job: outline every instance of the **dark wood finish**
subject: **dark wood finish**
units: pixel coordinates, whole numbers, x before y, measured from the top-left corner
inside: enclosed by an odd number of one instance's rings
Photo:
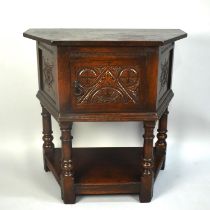
[[[156,112],[128,112],[130,113],[112,112],[111,113],[101,112],[100,114],[96,113],[84,113],[86,114],[80,113],[60,113],[55,107],[51,105],[46,97],[47,97],[43,92],[39,91],[37,94],[38,99],[46,106],[47,106],[50,112],[58,122],[62,121],[89,122],[102,121],[100,122],[107,121],[137,121],[141,121],[145,120],[149,121],[154,120],[158,120],[162,115],[165,110],[168,106],[170,102],[174,95],[171,89],[165,94],[165,98],[164,102],[159,105]]]
[[[71,136],[72,122],[64,122],[60,123],[61,135],[62,148],[61,153],[61,175],[60,173],[61,179],[61,186],[62,198],[64,202],[64,203],[68,203],[70,204],[75,202],[74,175],[72,157],[72,141],[73,137]]]
[[[87,195],[96,194],[123,194],[132,193],[136,194],[140,192],[141,184],[142,167],[138,167],[141,165],[141,158],[143,154],[143,148],[137,148],[131,147],[127,148],[123,147],[119,148],[113,148],[110,147],[106,148],[72,148],[72,159],[74,164],[75,184],[75,193],[82,195],[89,194]],[[57,182],[61,185],[61,169],[60,165],[61,157],[61,149],[56,147],[54,155],[49,155],[45,156],[48,166],[53,173],[56,178]],[[159,172],[164,160],[164,158],[154,151],[154,179],[156,178]]]
[[[43,132],[43,142],[44,140],[43,147],[43,157],[48,154],[52,155],[54,151],[54,145],[52,141],[53,141],[52,129],[51,124],[51,116],[49,112],[42,106],[42,116]],[[49,170],[46,163],[45,158],[43,158],[44,160],[44,167],[45,171],[49,171]]]
[[[174,42],[188,35],[179,29],[163,29],[159,30],[151,29],[137,29],[133,30],[123,29],[29,29],[23,36],[37,40],[38,75],[39,79],[39,89],[37,96],[42,105],[44,162],[46,171],[50,170],[54,175],[61,188],[63,203],[75,203],[76,195],[85,194],[106,194],[137,193],[141,202],[149,202],[152,198],[154,182],[160,169],[164,168],[166,154],[167,120],[168,106],[174,94],[171,88],[174,50]],[[72,138],[71,134],[72,124],[76,121],[80,122],[103,121],[144,121],[144,148],[72,148]],[[60,149],[54,149],[51,122],[51,114],[60,124],[62,145]],[[153,148],[153,130],[157,121],[159,121],[157,138],[157,142]]]
[[[141,185],[140,196],[139,198],[141,202],[150,202],[152,198],[153,194],[154,174],[154,164],[153,145],[153,141],[154,137],[153,132],[155,125],[155,121],[144,121],[144,128],[145,132],[143,136],[144,137],[143,154],[142,166],[143,170],[141,178]]]
[[[107,49],[103,48],[96,48],[88,50],[84,48],[80,48],[80,50],[71,48],[70,60],[71,59],[70,67],[72,70],[71,75],[71,79],[77,83],[77,87],[74,87],[71,96],[71,106],[73,112],[91,113],[92,112],[117,112],[118,110],[122,110],[122,112],[130,110],[136,110],[143,109],[144,105],[142,99],[146,97],[143,95],[144,91],[139,91],[147,85],[139,78],[146,76],[147,71],[143,71],[146,67],[146,59],[147,51],[145,48],[143,52],[138,49],[121,48],[120,54],[118,48],[111,48]],[[101,56],[94,57],[98,52]],[[79,88],[81,94],[77,94]],[[118,58],[112,56],[116,54]]]
[[[28,29],[23,35],[28,38],[29,38],[52,45],[90,46],[109,46],[113,45],[122,46],[128,45],[126,46],[152,46],[163,45],[183,38],[187,36],[185,32],[179,29]]]
[[[166,150],[167,144],[166,140],[167,136],[167,123],[168,113],[169,113],[167,108],[166,110],[163,114],[161,118],[159,120],[158,130],[157,130],[158,132],[157,137],[158,139],[155,145],[157,153],[161,154],[161,155],[166,157]],[[164,164],[163,164],[161,169],[163,170],[165,167],[165,161],[164,159]]]

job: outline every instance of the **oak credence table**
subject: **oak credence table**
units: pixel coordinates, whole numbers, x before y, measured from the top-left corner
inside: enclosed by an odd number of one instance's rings
[[[166,142],[168,106],[173,96],[171,88],[174,42],[187,36],[186,32],[176,29],[146,30],[134,29],[130,30],[122,29],[113,30],[109,29],[29,29],[23,36],[36,40],[37,44],[37,49],[39,84],[39,89],[37,96],[42,104],[44,169],[53,173],[60,186],[64,203],[75,203],[76,195],[93,194],[108,194],[131,193],[139,194],[140,202],[150,202],[153,194],[153,185],[160,169],[164,169],[166,154]],[[143,148],[72,148],[71,128],[74,121],[143,121],[145,132],[143,136],[144,140]],[[57,120],[60,125],[62,148],[54,148],[51,124],[51,115]],[[153,148],[153,131],[157,120],[158,122],[157,140]]]

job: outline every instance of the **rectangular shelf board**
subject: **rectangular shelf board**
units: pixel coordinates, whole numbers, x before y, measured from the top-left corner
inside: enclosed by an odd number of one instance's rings
[[[138,147],[108,147],[104,148],[73,148],[72,161],[73,159],[75,187],[76,194],[111,194],[134,193],[139,193],[141,183],[140,182],[142,173],[141,168],[142,153],[143,149]],[[47,165],[50,170],[54,175],[58,183],[60,184],[61,164],[61,148],[56,148],[51,156],[47,155],[45,157]],[[164,155],[156,154],[154,149],[155,166],[154,168],[155,178],[156,178],[164,160]]]

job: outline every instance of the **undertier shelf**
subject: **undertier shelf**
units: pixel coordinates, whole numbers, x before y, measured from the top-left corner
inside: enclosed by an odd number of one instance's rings
[[[133,193],[139,193],[141,184],[140,182],[142,173],[141,168],[142,153],[143,149],[138,147],[120,147],[122,148],[116,147],[113,148],[107,147],[105,148],[73,148],[72,158],[73,162],[74,170],[75,188],[76,194],[110,194]],[[60,184],[61,164],[61,148],[56,148],[51,156],[45,156],[48,168],[52,171],[58,183]],[[155,178],[156,178],[164,160],[164,155],[156,154],[154,149],[155,166],[154,168]]]

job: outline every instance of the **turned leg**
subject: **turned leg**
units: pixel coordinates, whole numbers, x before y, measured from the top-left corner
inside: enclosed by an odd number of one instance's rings
[[[144,128],[145,132],[143,136],[144,138],[143,154],[142,167],[142,173],[141,182],[140,195],[139,200],[140,198],[140,202],[150,202],[152,198],[153,194],[154,174],[153,168],[154,166],[153,147],[153,141],[154,137],[153,132],[155,125],[155,121],[145,121],[144,124]]]
[[[156,153],[159,155],[164,156],[164,161],[161,168],[163,171],[165,167],[166,152],[167,142],[166,144],[167,132],[167,123],[168,113],[169,113],[167,108],[166,110],[163,114],[159,121],[157,138],[158,139],[155,145],[156,149]]]
[[[43,151],[44,167],[45,171],[49,171],[49,168],[47,166],[45,156],[47,155],[51,155],[53,153],[54,149],[54,145],[52,141],[53,141],[51,121],[51,116],[49,112],[42,106],[42,116],[43,132],[43,136],[42,138],[44,142],[43,145]]]
[[[74,180],[73,170],[72,159],[72,141],[73,137],[71,136],[72,122],[64,122],[60,123],[61,134],[62,148],[61,167],[62,172],[61,173],[61,184],[62,198],[65,204],[71,204],[75,203],[75,199]]]

